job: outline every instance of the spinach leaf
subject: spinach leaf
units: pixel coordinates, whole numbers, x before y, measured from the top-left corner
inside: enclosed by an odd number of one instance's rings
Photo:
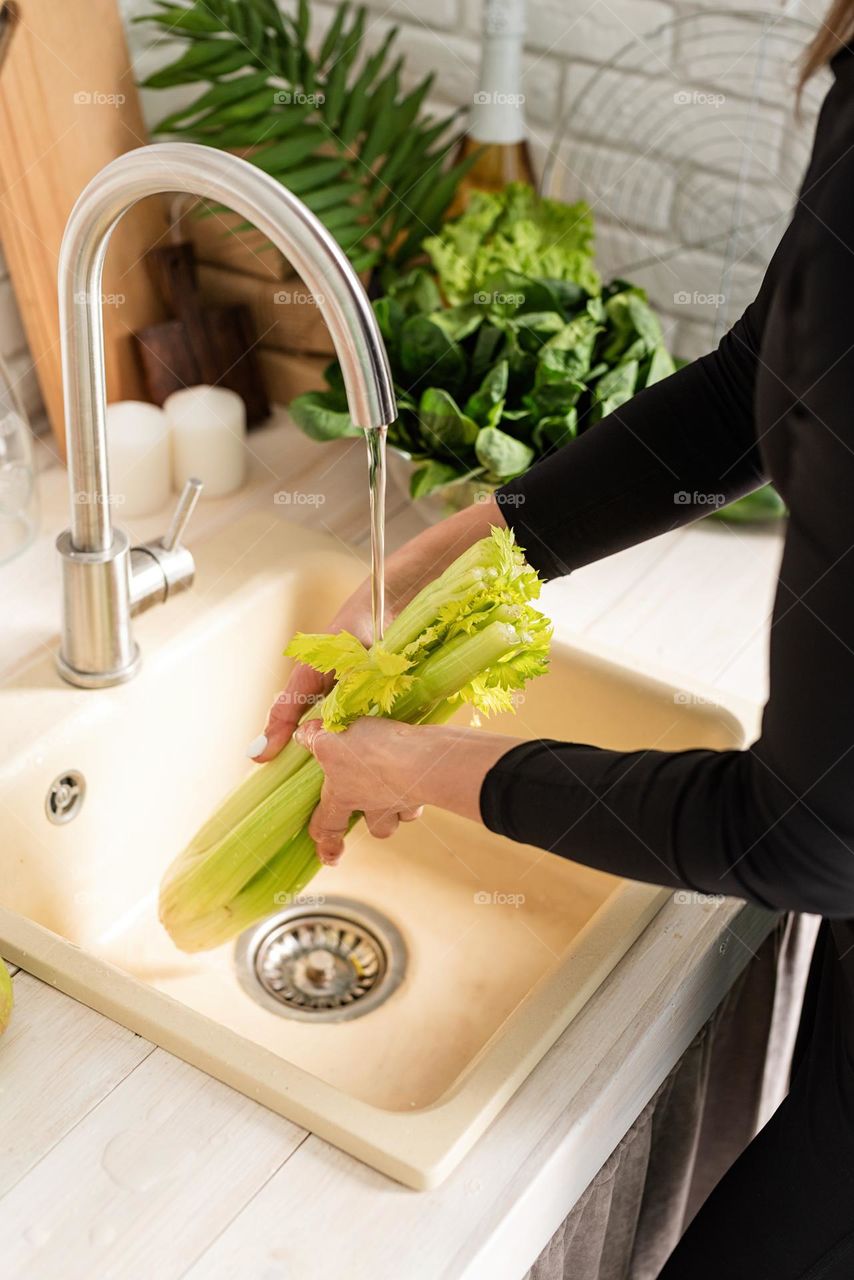
[[[642,377],[642,385],[646,387],[664,379],[675,371],[675,363],[669,352],[665,346],[659,345],[654,350],[650,359],[648,367]]]
[[[598,299],[588,299],[587,291],[575,282],[568,280],[543,279],[533,282],[549,295],[550,305],[543,298],[543,303],[538,307],[532,305],[530,309],[547,310],[554,310],[566,316],[587,301],[588,306]],[[533,295],[529,293],[528,298],[530,302],[534,301]]]
[[[736,523],[750,523],[778,519],[786,515],[787,511],[785,504],[773,486],[767,485],[723,507],[717,508],[710,514],[715,518]]]
[[[534,450],[522,442],[494,427],[485,427],[478,433],[475,445],[475,452],[479,462],[484,466],[491,475],[501,480],[507,480],[526,471],[533,461],[535,456]]]
[[[503,330],[491,324],[487,323],[478,331],[471,359],[471,376],[474,383],[479,383],[498,358],[500,352],[505,343],[505,335]]]
[[[472,303],[442,310],[431,313],[429,318],[433,323],[441,328],[452,341],[460,342],[478,329],[483,322],[484,317],[481,309]]]
[[[576,404],[586,389],[585,383],[570,379],[565,381],[548,383],[537,386],[525,398],[526,405],[536,412],[537,416],[546,415],[563,414]]]
[[[609,328],[608,333],[609,339],[601,354],[603,360],[612,365],[634,358],[640,358],[646,353],[650,353],[658,346],[663,345],[663,337],[659,322],[647,303],[645,293],[635,286],[628,286],[608,299],[604,305]]]
[[[560,448],[576,436],[578,423],[576,409],[572,408],[566,414],[545,416],[540,419],[533,433],[533,441],[537,449],[544,453],[556,448]]]
[[[482,423],[496,406],[503,405],[507,392],[509,372],[508,362],[501,359],[486,375],[477,391],[470,396],[464,410],[469,416]]]
[[[425,380],[455,389],[462,384],[466,370],[465,356],[459,345],[451,339],[443,329],[427,316],[415,315],[406,320],[401,331],[400,348],[400,365],[412,385]]]
[[[326,366],[323,372],[323,377],[330,391],[339,391],[344,398],[342,401],[342,407],[346,407],[346,400],[343,373],[339,362],[335,359]]]
[[[417,267],[402,277],[392,282],[386,294],[398,303],[406,316],[418,314],[430,314],[442,308],[442,298],[434,276],[423,267]]]
[[[398,354],[401,330],[405,317],[404,309],[396,299],[390,296],[383,296],[373,302],[372,307],[391,362],[395,362]]]
[[[628,401],[634,394],[638,376],[638,362],[633,359],[624,364],[619,365],[602,376],[595,385],[593,393],[593,401],[590,418],[591,422],[597,422]]]
[[[478,436],[479,429],[478,424],[461,410],[449,392],[442,388],[430,387],[423,392],[419,406],[419,416],[422,433],[440,452],[458,458],[470,451]]]
[[[509,321],[509,327],[514,334],[522,350],[535,353],[539,351],[551,337],[560,332],[565,327],[563,317],[557,312],[530,312],[518,316]]]
[[[430,459],[418,466],[412,473],[410,479],[410,496],[415,499],[426,496],[464,474],[452,465],[435,459]]]
[[[316,391],[306,393],[298,397],[291,403],[290,412],[295,421],[310,438],[319,441],[324,441],[363,434],[360,428],[354,425],[347,410],[346,401],[338,391]]]

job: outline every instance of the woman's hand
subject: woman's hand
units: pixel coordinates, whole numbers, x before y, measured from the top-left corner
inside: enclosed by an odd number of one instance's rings
[[[333,684],[333,676],[320,674],[306,664],[296,663],[285,688],[278,694],[270,709],[264,732],[249,745],[246,754],[259,763],[264,763],[277,756],[290,739],[307,709],[322,700]],[[372,639],[370,584],[369,579],[346,601],[329,626],[331,632],[347,630],[368,646]]]
[[[519,741],[503,735],[452,726],[414,726],[379,717],[365,717],[338,734],[324,730],[319,720],[309,720],[296,730],[296,739],[314,755],[325,774],[322,796],[308,827],[320,860],[334,866],[344,853],[344,839],[353,813],[362,812],[372,834],[383,839],[395,833],[400,822],[417,819],[424,804],[431,804],[475,820],[480,820],[480,791],[488,770]]]
[[[489,533],[490,526],[505,526],[498,501],[493,497],[487,501],[477,503],[418,535],[386,561],[386,622],[390,621],[425,585],[436,577],[469,546]],[[247,754],[261,764],[273,759],[289,741],[308,707],[320,700],[332,688],[332,676],[323,676],[302,664],[296,664],[285,688],[273,702],[264,731],[247,747]],[[368,646],[372,640],[370,593],[370,581],[366,580],[341,608],[329,627],[329,631],[348,630]]]

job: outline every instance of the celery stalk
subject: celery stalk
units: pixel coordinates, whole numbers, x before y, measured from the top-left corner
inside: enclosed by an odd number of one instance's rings
[[[204,914],[228,902],[279,849],[300,833],[319,800],[323,778],[322,769],[308,753],[302,752],[307,758],[302,767],[267,798],[266,802],[256,806],[237,822],[228,834],[202,853],[184,854],[166,871],[161,892],[161,917],[168,928],[168,916],[175,902],[192,901],[194,909]]]
[[[437,704],[443,702],[468,684],[474,676],[497,662],[519,646],[519,635],[511,625],[503,622],[492,622],[480,632],[470,637],[460,637],[423,661],[411,686],[393,705],[393,718],[410,723],[418,721]]]
[[[233,899],[203,914],[193,911],[173,916],[168,925],[171,937],[182,950],[189,952],[208,949],[220,945],[256,921],[289,905],[320,869],[321,865],[316,855],[314,843],[304,828],[295,839],[284,845],[267,865],[253,876]]]
[[[288,651],[324,671],[334,670],[339,678],[331,694],[308,714],[322,716],[327,729],[339,731],[363,715],[386,715],[406,723],[440,723],[451,716],[460,697],[486,713],[507,708],[510,692],[545,669],[550,633],[548,623],[531,604],[540,585],[507,530],[494,530],[492,535],[471,547],[435,581],[421,590],[388,628],[383,643],[367,649],[348,633],[296,637]],[[227,797],[165,874],[161,887],[160,918],[178,946],[190,952],[216,946],[299,893],[321,867],[306,827],[322,791],[323,772],[306,750],[292,742],[272,763],[260,767]]]

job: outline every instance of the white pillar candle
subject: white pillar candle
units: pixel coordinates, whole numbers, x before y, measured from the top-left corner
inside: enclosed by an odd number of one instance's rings
[[[180,489],[187,479],[196,476],[204,483],[202,497],[215,497],[231,493],[243,483],[246,469],[246,415],[244,401],[235,391],[220,387],[203,385],[180,390],[169,396],[164,405],[171,432],[173,481],[176,488]]]
[[[171,491],[171,465],[168,421],[163,410],[152,404],[136,401],[120,401],[107,406],[106,423],[111,500],[115,503],[117,517],[140,517],[160,511],[169,502]]]

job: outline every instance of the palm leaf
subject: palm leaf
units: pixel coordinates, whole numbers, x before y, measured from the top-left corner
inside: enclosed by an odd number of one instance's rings
[[[446,166],[454,114],[438,121],[423,111],[433,81],[430,75],[403,91],[404,59],[386,68],[397,30],[391,28],[373,54],[361,58],[367,20],[365,7],[340,2],[317,52],[312,52],[310,0],[293,0],[282,10],[276,0],[154,0],[156,11],[139,18],[184,44],[179,57],[147,78],[144,87],[154,89],[196,84],[200,89],[194,100],[163,118],[153,131],[160,136],[175,136],[239,152],[299,196],[318,215],[360,270],[383,261],[401,263],[418,252],[423,235],[434,228],[452,197],[463,168]]]

